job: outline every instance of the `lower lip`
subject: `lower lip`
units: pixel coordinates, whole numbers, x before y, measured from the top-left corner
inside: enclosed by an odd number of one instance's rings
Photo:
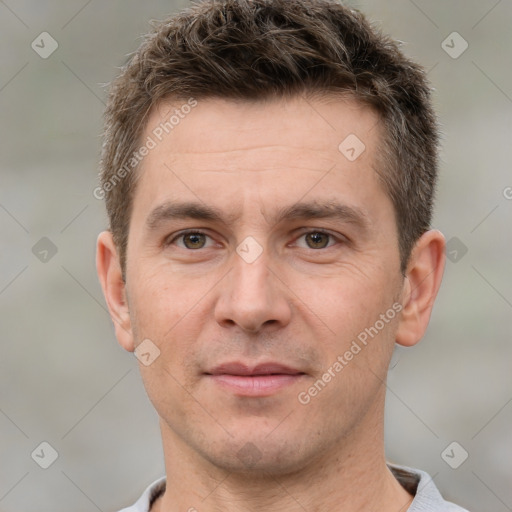
[[[299,381],[305,374],[280,374],[249,376],[244,376],[224,374],[218,374],[214,375],[208,375],[215,383],[241,396],[268,396],[278,391]]]

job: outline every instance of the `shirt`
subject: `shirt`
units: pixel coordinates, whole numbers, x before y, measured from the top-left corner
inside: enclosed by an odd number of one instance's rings
[[[406,512],[468,512],[468,511],[450,502],[444,500],[430,476],[425,472],[420,470],[398,465],[388,464],[389,468],[399,482],[415,498]],[[137,502],[133,506],[123,509],[118,512],[149,512],[151,505],[165,490],[166,478],[162,477],[150,485],[144,492]]]

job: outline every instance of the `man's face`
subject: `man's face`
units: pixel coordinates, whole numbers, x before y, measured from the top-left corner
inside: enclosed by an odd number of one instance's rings
[[[381,129],[375,114],[351,100],[296,100],[242,103],[211,99],[200,102],[143,160],[134,198],[127,248],[126,295],[135,346],[148,338],[161,352],[151,364],[140,368],[149,397],[160,415],[164,437],[227,470],[260,470],[277,474],[297,469],[335,452],[343,437],[345,446],[363,435],[370,436],[381,420],[385,377],[394,343],[398,317],[388,311],[401,300],[403,284],[393,206],[378,179],[375,167]],[[178,105],[162,104],[152,112],[143,141],[161,123],[165,123]],[[218,218],[204,214],[215,210]]]

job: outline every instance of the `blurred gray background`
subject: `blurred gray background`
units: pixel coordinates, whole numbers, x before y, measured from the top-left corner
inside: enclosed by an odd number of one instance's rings
[[[75,512],[114,511],[135,501],[145,487],[164,472],[157,417],[144,393],[135,358],[118,347],[96,276],[94,260],[96,235],[107,226],[102,201],[94,199],[105,93],[103,85],[112,79],[128,54],[136,49],[151,19],[161,19],[189,3],[185,1],[85,0],[0,0],[0,321],[0,512]],[[512,197],[512,2],[508,0],[367,0],[353,3],[395,38],[404,42],[404,51],[428,68],[444,133],[441,174],[435,223],[449,239],[447,269],[427,336],[416,348],[397,350],[390,371],[386,423],[386,446],[389,460],[427,470],[446,497],[476,512],[503,512],[512,509],[512,345],[512,245],[511,241]],[[59,454],[47,470],[40,467]]]

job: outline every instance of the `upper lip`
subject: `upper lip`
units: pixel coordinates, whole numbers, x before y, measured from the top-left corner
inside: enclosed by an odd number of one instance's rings
[[[297,369],[279,363],[273,362],[262,363],[254,366],[240,362],[228,362],[219,365],[205,373],[212,375],[218,375],[223,374],[243,376],[250,376],[276,374],[287,374],[291,375],[300,374],[305,373]]]

